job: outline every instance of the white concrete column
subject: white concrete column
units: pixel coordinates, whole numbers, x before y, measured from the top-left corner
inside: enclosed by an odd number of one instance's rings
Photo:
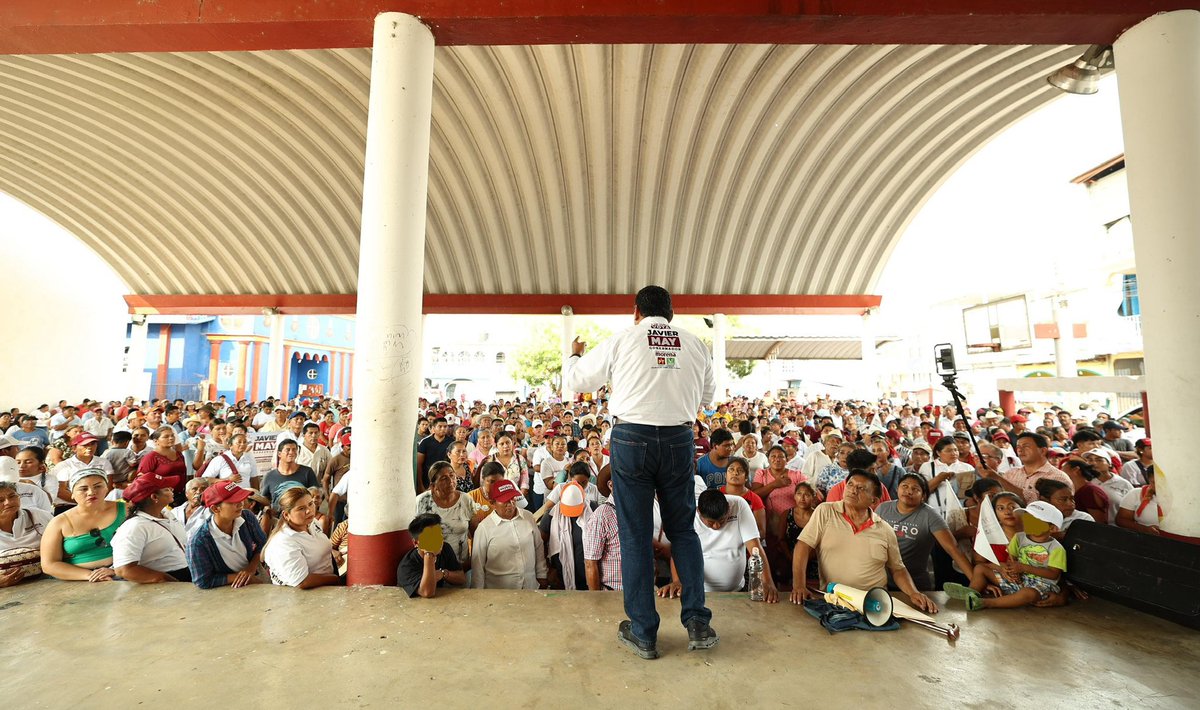
[[[132,395],[139,401],[149,396],[149,379],[145,370],[146,351],[148,336],[148,326],[146,316],[134,316],[131,325],[131,331],[126,363],[125,391],[122,396]]]
[[[872,314],[870,309],[861,316],[861,362],[862,374],[861,379],[862,397],[868,401],[876,401],[880,398],[879,381],[879,374],[877,369],[876,342],[872,319]]]
[[[567,388],[565,378],[567,367],[567,361],[572,353],[572,343],[576,336],[575,331],[575,318],[573,308],[565,304],[561,309],[562,317],[562,367],[561,371],[564,375],[560,380],[561,384],[560,395],[564,403],[572,401],[576,393]]]
[[[717,313],[713,315],[713,364],[715,384],[714,399],[716,403],[726,401],[726,390],[729,374],[726,365],[726,342],[727,322],[724,314]]]
[[[1078,373],[1074,337],[1073,322],[1069,302],[1065,299],[1060,299],[1055,302],[1055,316],[1059,336],[1054,340],[1055,349],[1056,373],[1058,377],[1076,377]]]
[[[1200,217],[1195,195],[1200,175],[1200,12],[1188,10],[1157,14],[1128,30],[1114,43],[1142,319],[1147,391],[1154,436],[1157,492],[1163,512],[1162,530],[1177,535],[1200,538],[1200,476],[1196,475],[1189,451],[1194,431],[1195,402],[1200,398],[1200,381],[1194,376],[1196,355],[1200,349]]]
[[[265,397],[279,397],[283,395],[283,375],[285,364],[284,351],[284,316],[278,313],[274,313],[266,316],[271,329],[267,349],[267,376]]]
[[[412,546],[405,529],[415,510],[414,445],[417,404],[421,391],[424,261],[434,54],[434,36],[418,18],[403,13],[383,13],[375,21],[367,132],[358,285],[354,425],[354,466],[349,491],[351,548],[349,582],[356,585],[394,584],[397,561]]]

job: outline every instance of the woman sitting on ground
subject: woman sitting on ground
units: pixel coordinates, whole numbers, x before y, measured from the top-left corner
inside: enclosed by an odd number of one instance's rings
[[[187,543],[187,559],[193,583],[201,589],[229,586],[236,589],[259,581],[257,574],[267,537],[254,515],[244,504],[253,492],[232,481],[226,480],[214,484],[204,491],[203,502],[210,514],[198,527]]]
[[[1155,479],[1152,475],[1145,487],[1136,488],[1129,492],[1121,502],[1117,517],[1116,524],[1120,527],[1151,535],[1161,535],[1160,524],[1162,512],[1157,500]]]
[[[280,511],[279,520],[265,547],[263,558],[269,569],[272,582],[277,585],[306,589],[341,584],[341,579],[336,573],[336,564],[340,564],[340,553],[333,550],[331,542],[315,524],[316,511],[313,498],[305,487],[296,482],[288,481],[279,486],[277,501]],[[295,441],[287,440],[294,448]]]
[[[467,539],[470,522],[477,511],[474,502],[468,494],[463,493],[456,488],[457,478],[451,464],[445,461],[438,461],[431,466],[429,471],[430,489],[418,495],[416,499],[415,511],[417,515],[432,513],[439,516],[445,540],[455,552],[464,569],[470,569],[470,559]]]
[[[0,481],[0,552],[22,548],[36,550],[40,550],[42,536],[52,519],[52,513],[38,508],[22,508],[16,482]],[[17,567],[5,573],[0,573],[0,588],[16,585],[25,578],[22,567]]]
[[[929,574],[931,555],[936,543],[968,578],[973,565],[958,546],[944,519],[931,507],[925,503],[929,493],[928,484],[924,478],[918,474],[907,473],[900,480],[897,490],[899,496],[898,500],[883,502],[877,507],[876,513],[894,528],[896,532],[902,559],[918,590],[933,590],[933,582]]]
[[[70,492],[76,506],[53,518],[42,535],[41,552],[43,572],[61,580],[99,582],[112,580],[116,573],[112,568],[113,554],[111,542],[118,528],[126,519],[126,501],[105,501],[109,488],[106,471],[98,468],[86,468],[74,472],[68,482]]]
[[[811,484],[801,481],[795,485],[793,496],[793,505],[779,521],[771,539],[781,540],[784,545],[783,554],[778,556],[779,562],[787,562],[779,566],[787,568],[780,572],[773,563],[771,567],[778,582],[790,584],[792,572],[792,554],[799,536],[810,519],[819,501],[816,491]],[[808,577],[817,580],[817,560],[815,554],[810,560],[808,568]],[[772,547],[768,543],[767,550],[769,556],[773,554]]]
[[[146,473],[139,476],[124,489],[124,499],[129,508],[129,517],[118,529],[112,540],[113,566],[119,576],[129,581],[144,583],[191,581],[185,553],[186,533],[183,524],[173,517],[164,516],[163,510],[172,502],[178,481],[173,477],[163,477],[155,473]]]

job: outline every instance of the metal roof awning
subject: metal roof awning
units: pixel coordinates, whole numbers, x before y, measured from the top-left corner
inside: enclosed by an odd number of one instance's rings
[[[811,336],[784,337],[768,336],[747,336],[726,339],[726,359],[765,360],[769,359],[792,360],[862,360],[862,338]],[[876,347],[895,340],[897,338],[876,338]]]

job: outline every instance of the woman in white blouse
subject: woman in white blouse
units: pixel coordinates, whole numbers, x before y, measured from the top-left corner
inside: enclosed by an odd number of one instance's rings
[[[204,478],[223,480],[232,480],[240,486],[248,489],[254,487],[253,480],[261,476],[254,458],[249,450],[248,439],[244,432],[231,437],[229,449],[214,457],[205,469],[203,474]]]
[[[112,540],[113,557],[112,566],[119,577],[138,583],[153,583],[183,581],[191,581],[185,552],[186,534],[183,524],[172,517],[164,515],[163,510],[174,500],[174,489],[180,479],[176,476],[165,476],[152,472],[142,474],[123,490],[123,497],[130,506],[128,518],[117,530]]]
[[[280,487],[284,489],[279,498],[280,518],[265,548],[263,562],[268,566],[273,584],[304,589],[341,584],[341,579],[336,573],[335,560],[340,565],[340,553],[334,550],[329,539],[314,523],[317,512],[314,499],[302,484],[287,481]]]

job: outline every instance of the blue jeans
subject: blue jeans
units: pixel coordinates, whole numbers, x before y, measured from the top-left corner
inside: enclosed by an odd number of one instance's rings
[[[670,539],[672,555],[682,584],[681,621],[685,624],[694,618],[711,621],[711,611],[705,607],[703,557],[699,540],[694,528],[696,499],[693,468],[694,442],[691,428],[687,426],[656,426],[620,423],[614,427],[611,437],[611,468],[619,537],[622,553],[621,566],[625,612],[631,620],[633,633],[644,642],[656,642],[660,619],[655,606],[653,539],[653,503],[657,493],[665,538]]]

